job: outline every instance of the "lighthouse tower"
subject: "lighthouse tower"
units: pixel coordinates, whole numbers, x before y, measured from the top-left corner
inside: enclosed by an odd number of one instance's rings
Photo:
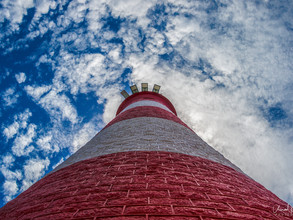
[[[121,92],[125,99],[118,108],[115,118],[91,140],[49,174],[0,209],[0,219],[120,219],[234,219],[293,219],[292,208],[267,189],[249,177],[217,151],[203,141],[199,136],[177,117],[176,110],[170,101],[159,93],[160,86],[154,84],[153,91],[148,91],[148,85],[144,82],[140,93],[135,85],[131,87],[133,94],[129,96],[127,92]]]

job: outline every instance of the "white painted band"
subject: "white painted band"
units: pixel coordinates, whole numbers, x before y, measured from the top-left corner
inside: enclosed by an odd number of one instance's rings
[[[122,111],[119,113],[121,113],[127,110],[131,109],[135,107],[144,106],[151,106],[158,107],[162,109],[166,110],[172,113],[173,114],[174,114],[169,108],[162,104],[155,101],[143,100],[145,101],[140,101],[133,103],[128,106]]]
[[[190,129],[176,122],[166,119],[151,117],[139,117],[137,118],[133,118],[117,122],[101,131],[91,140],[63,163],[56,167],[54,171],[80,161],[99,156],[118,152],[137,151],[154,151],[175,152],[193,156],[197,156],[208,159],[231,167],[242,172],[240,169],[233,164],[217,151],[206,143]]]

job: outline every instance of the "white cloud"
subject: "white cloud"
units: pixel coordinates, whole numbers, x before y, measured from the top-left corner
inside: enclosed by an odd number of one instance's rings
[[[29,85],[25,87],[25,91],[31,96],[35,99],[38,100],[40,99],[40,97],[51,89],[51,86],[31,86]]]
[[[108,54],[111,59],[114,62],[118,64],[122,63],[122,60],[120,55],[121,53],[121,48],[119,45],[118,47],[110,51],[109,54]]]
[[[13,144],[12,149],[12,151],[14,155],[19,157],[20,156],[28,155],[29,153],[33,151],[34,147],[31,144],[36,134],[36,131],[35,131],[37,127],[35,124],[29,124],[26,134],[22,134],[16,137]]]
[[[26,74],[23,72],[20,73],[15,75],[15,77],[18,83],[20,84],[26,81]]]
[[[2,94],[2,98],[4,102],[4,105],[8,107],[13,107],[17,102],[19,96],[20,95],[16,93],[15,88],[9,88]]]
[[[15,159],[11,154],[7,154],[7,155],[2,157],[2,165],[4,165],[4,167],[8,167],[12,166],[14,161],[15,161]]]
[[[3,166],[2,165],[0,169],[1,171],[1,172],[3,175],[5,179],[10,180],[18,180],[22,179],[22,174],[20,170],[18,170],[12,171],[7,168],[8,167]]]
[[[38,0],[36,1],[35,2],[35,7],[37,11],[37,14],[34,16],[40,16],[40,14],[47,14],[50,8],[51,9],[55,9],[57,5],[56,1],[50,0]]]
[[[2,186],[3,190],[4,200],[6,202],[10,201],[18,192],[19,189],[17,184],[17,180],[21,180],[22,178],[22,174],[20,170],[17,170],[13,171],[7,168],[14,166],[13,165],[15,159],[12,155],[8,154],[6,156],[2,156],[2,158],[0,166],[0,171],[4,177],[5,181],[4,181]]]
[[[17,184],[15,180],[6,180],[3,185],[3,187],[5,198],[4,198],[6,202],[10,201],[15,194],[17,194],[17,193],[19,189]]]
[[[71,153],[72,153],[76,152],[79,148],[86,144],[90,139],[94,137],[94,135],[102,128],[99,128],[99,125],[96,120],[93,120],[83,125],[83,126],[75,135],[74,133],[73,139],[71,144],[72,146],[70,149]]]
[[[29,187],[35,182],[43,176],[50,163],[50,161],[48,158],[44,159],[41,159],[35,158],[33,159],[27,160],[25,165],[24,166],[24,178],[22,182],[22,186],[21,191],[25,190]]]
[[[103,91],[100,92],[99,97],[100,99],[105,100],[106,100],[104,107],[103,121],[106,123],[110,122],[115,116],[115,115],[120,103],[122,102],[122,98],[120,94],[116,91],[119,91],[122,89],[119,90],[119,87],[110,87],[108,88],[104,88]]]
[[[5,18],[6,19],[10,21],[13,24],[22,22],[23,16],[27,14],[27,9],[28,9],[34,6],[33,1],[34,0],[4,0],[2,1],[1,2],[1,6],[2,6],[0,10],[0,22],[3,22]]]
[[[0,3],[1,4],[0,11],[0,22],[3,22],[5,20],[9,21],[9,24],[10,28],[9,32],[12,32],[16,30],[19,30],[19,26],[22,22],[23,21],[23,17],[28,14],[27,13],[28,9],[35,7],[36,11],[32,20],[33,23],[36,23],[43,14],[47,14],[49,11],[49,9],[56,9],[57,3],[56,1],[52,0],[34,0],[36,1],[30,0],[2,0]]]
[[[47,134],[49,135],[42,136],[38,139],[36,143],[39,147],[42,150],[46,153],[48,153],[59,152],[60,150],[59,146],[56,144],[54,144],[52,138],[53,138],[52,134]]]
[[[35,99],[35,101],[43,107],[50,114],[52,118],[59,120],[68,120],[72,123],[74,124],[78,122],[78,117],[77,112],[75,108],[71,103],[69,98],[64,94],[61,94],[57,91],[61,91],[64,89],[64,85],[59,81],[55,83],[55,86],[52,90],[52,86],[26,86],[25,89],[26,92]]]
[[[102,16],[106,11],[106,5],[101,2],[103,1],[89,1],[88,8],[88,12],[86,16],[87,21],[88,23],[88,27],[89,31],[96,33],[98,33],[102,27],[103,25],[100,21],[100,19]]]
[[[118,92],[122,89],[119,85],[112,84],[111,86],[105,86],[109,83],[114,82],[120,77],[121,73],[121,59],[119,55],[120,47],[114,47],[109,50],[109,57],[106,57],[100,54],[88,54],[80,56],[78,60],[73,54],[63,52],[59,62],[63,64],[58,67],[54,80],[54,85],[63,85],[55,87],[61,87],[65,86],[61,83],[64,78],[66,79],[66,84],[69,86],[71,94],[75,95],[79,93],[87,93],[95,91],[99,104],[106,102],[105,111],[106,114],[104,118],[105,121],[109,121],[115,114],[115,107],[118,106],[118,101],[122,100]]]
[[[10,139],[14,137],[14,135],[18,133],[20,128],[24,129],[25,128],[26,128],[28,120],[32,115],[32,113],[28,110],[30,109],[26,109],[25,111],[19,114],[14,116],[14,122],[3,130],[3,134],[5,135],[7,139]]]
[[[66,12],[65,16],[76,23],[79,23],[83,21],[84,20],[87,9],[87,7],[85,3],[85,1],[71,1]]]
[[[17,133],[19,129],[19,124],[18,122],[14,122],[14,123],[4,129],[3,133],[6,137],[8,139],[12,138],[16,133],[17,135]]]
[[[52,148],[51,147],[50,143],[52,139],[52,135],[46,135],[48,136],[43,136],[38,139],[37,142],[37,143],[40,147],[42,149],[46,151],[48,151]]]
[[[59,66],[54,81],[54,82],[58,83],[64,77],[66,78],[66,82],[70,87],[71,94],[75,95],[80,92],[85,93],[89,92],[93,86],[103,85],[111,76],[111,72],[107,73],[105,70],[105,57],[100,54],[87,54],[82,56],[77,60],[73,54],[63,53],[60,61],[65,65]]]
[[[14,117],[15,119],[19,124],[21,128],[25,128],[27,127],[27,123],[29,119],[32,115],[32,113],[29,109],[25,109],[25,111],[19,114]]]
[[[72,123],[74,124],[78,122],[78,117],[77,112],[73,105],[71,103],[69,98],[64,94],[58,94],[55,90],[51,90],[51,91],[39,100],[39,104],[50,113],[51,117],[57,117],[58,120],[59,115],[61,115],[61,119],[64,120],[68,120]]]
[[[107,2],[111,7],[114,16],[118,17],[119,16],[126,17],[130,17],[134,19],[137,19],[137,24],[145,28],[147,27],[149,21],[145,16],[147,13],[148,9],[152,7],[153,5],[157,3],[157,1],[151,0],[147,1],[139,0],[135,1],[129,0],[111,0]]]

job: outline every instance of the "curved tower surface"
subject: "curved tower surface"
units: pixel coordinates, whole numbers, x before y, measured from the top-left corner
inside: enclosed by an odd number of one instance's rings
[[[207,144],[183,122],[178,118],[175,108],[169,100],[158,93],[159,86],[155,85],[152,93],[148,91],[145,83],[142,87],[143,92],[138,92],[136,86],[132,87],[133,94],[129,97],[126,92],[122,93],[126,98],[119,107],[115,118],[91,140],[49,174],[0,209],[0,219],[147,219],[293,219],[292,208],[267,189],[249,177],[217,151]]]

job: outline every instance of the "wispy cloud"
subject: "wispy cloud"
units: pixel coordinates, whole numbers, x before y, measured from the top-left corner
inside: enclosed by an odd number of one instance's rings
[[[18,83],[20,84],[26,81],[26,74],[23,72],[20,73],[15,75],[15,77]]]
[[[12,147],[12,151],[14,155],[19,157],[20,156],[28,155],[29,153],[33,151],[34,148],[35,147],[30,144],[33,142],[33,138],[35,137],[36,133],[36,131],[35,131],[37,127],[35,124],[29,124],[27,130],[25,134],[21,134],[15,138],[14,143]]]
[[[17,182],[19,180],[21,180],[22,176],[22,172],[21,174],[20,170],[11,171],[9,168],[12,166],[15,159],[12,155],[8,154],[6,156],[2,156],[0,164],[0,170],[2,175],[4,176],[5,180],[2,187],[3,187],[4,195],[4,199],[7,203],[9,201],[18,193],[19,189]]]
[[[18,191],[19,190],[16,180],[6,180],[3,185],[3,189],[5,192],[5,196],[6,194],[5,199],[6,201],[10,201],[12,199],[12,195],[13,197]]]
[[[52,90],[50,92],[41,99],[40,99],[39,103],[50,113],[52,117],[58,116],[62,115],[61,116],[60,120],[68,120],[72,123],[74,124],[78,122],[78,116],[75,108],[70,102],[69,98],[64,94],[58,94],[56,91]]]
[[[4,128],[3,133],[6,137],[8,139],[10,139],[15,136],[14,135],[18,133],[19,129],[23,129],[27,127],[27,124],[29,119],[32,115],[32,113],[28,110],[30,109],[26,109],[24,112],[20,113],[14,117],[14,122],[8,126]]]
[[[74,135],[72,143],[72,150],[71,148],[72,153],[76,152],[78,149],[84,145],[97,133],[97,129],[95,125],[91,122],[90,122],[86,124]]]
[[[68,120],[72,123],[74,124],[78,122],[78,116],[75,108],[71,103],[70,99],[64,94],[61,93],[63,92],[58,92],[59,89],[53,88],[55,89],[51,89],[51,86],[26,86],[25,88],[26,92],[34,98],[36,102],[42,106],[50,115],[54,120]]]
[[[19,129],[19,124],[18,122],[14,122],[14,123],[10,125],[4,129],[3,133],[6,137],[8,139],[12,138],[16,133],[17,135],[17,133]]]
[[[48,134],[40,137],[39,138],[36,142],[36,143],[40,149],[41,150],[45,152],[47,154],[57,152],[59,152],[60,148],[58,145],[54,144],[53,143],[52,138],[53,138],[52,134]]]
[[[12,155],[8,154],[4,156],[2,156],[1,160],[2,158],[2,166],[7,167],[8,167],[12,166],[14,161],[15,161],[15,159]]]
[[[12,88],[8,88],[2,95],[3,104],[7,107],[12,107],[16,104],[18,100],[19,94],[17,94],[15,88],[11,87]]]
[[[24,0],[18,1],[14,1],[5,0],[1,1],[1,11],[0,22],[2,22],[6,19],[10,21],[11,23],[15,25],[21,23],[23,18],[23,16],[27,14],[27,9],[28,9],[34,6],[33,0],[29,0],[25,1]],[[16,28],[16,26],[12,26],[15,28]]]
[[[40,97],[51,89],[51,86],[33,86],[29,85],[25,87],[25,91],[37,101],[39,101]]]
[[[50,161],[48,158],[44,159],[34,158],[29,160],[28,160],[24,166],[24,178],[22,182],[22,190],[24,190],[26,189],[43,176],[50,163]]]

